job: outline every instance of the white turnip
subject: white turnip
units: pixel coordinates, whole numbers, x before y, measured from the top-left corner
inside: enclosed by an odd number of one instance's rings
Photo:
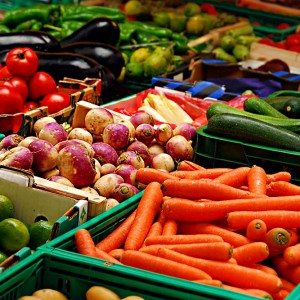
[[[165,151],[164,146],[161,145],[155,142],[153,143],[148,147],[151,157],[153,157],[153,156],[161,153],[165,153]]]
[[[30,136],[26,137],[22,140],[19,142],[18,146],[22,146],[28,148],[29,144],[34,140],[38,139],[38,137],[34,136]]]
[[[95,195],[99,195],[99,193],[93,188],[89,186],[85,187],[80,188],[80,190],[87,192],[88,192]]]
[[[53,176],[60,175],[59,172],[58,168],[56,167],[54,167],[54,168],[45,172],[40,175],[43,178],[47,179],[49,177]]]
[[[7,150],[2,154],[0,154],[0,165],[5,166],[12,167],[20,169],[27,170],[31,169],[33,162],[34,157],[32,153],[28,148],[20,146],[18,146],[8,150]]]
[[[112,198],[108,198],[106,201],[106,211],[118,205],[119,203],[116,199]]]
[[[8,150],[13,148],[19,146],[19,143],[25,138],[17,134],[9,134],[2,139],[0,143],[0,149],[4,149]]]
[[[106,174],[108,175],[101,176],[95,183],[93,187],[99,194],[99,195],[103,196],[107,198],[110,196],[111,192],[116,185],[120,183],[124,182],[124,180],[120,175],[114,174]]]
[[[93,137],[92,135],[87,129],[83,128],[74,128],[69,132],[68,137],[68,139],[71,140],[75,139],[82,140],[90,144],[94,143],[93,142]]]
[[[65,177],[58,175],[55,175],[48,177],[47,180],[55,182],[61,184],[72,187],[74,187],[73,183]]]
[[[108,125],[104,128],[102,138],[103,138],[103,142],[108,144],[112,146],[115,150],[119,150],[123,149],[127,147],[130,141],[130,134],[129,130],[127,126],[121,123],[114,123]]]
[[[101,164],[100,172],[102,176],[108,174],[114,173],[114,172],[116,168],[116,166],[110,163],[106,163],[102,165]]]
[[[60,142],[65,141],[68,139],[68,135],[64,129],[60,124],[56,123],[52,122],[54,123],[49,123],[44,126],[40,131],[38,135],[38,138],[49,142],[53,145],[55,145],[59,143]]]
[[[184,160],[192,160],[194,155],[193,146],[192,148],[191,142],[186,140],[186,138],[180,135],[176,135],[169,139],[165,146],[166,150],[167,153],[177,162]]]
[[[174,171],[176,166],[174,161],[170,154],[164,153],[160,153],[153,156],[151,164],[151,167],[156,169],[165,170],[169,172]]]
[[[157,126],[155,134],[155,139],[158,144],[165,145],[169,139],[173,136],[173,130],[170,124],[165,123]]]
[[[126,151],[120,154],[118,158],[118,164],[129,164],[133,166],[137,169],[143,168],[146,166],[142,157],[138,152],[128,150],[130,151]]]
[[[118,154],[116,150],[110,145],[106,143],[102,142],[96,142],[91,145],[95,153],[94,156],[95,160],[96,158],[100,163],[102,165],[108,163],[110,163],[116,166],[118,163]]]

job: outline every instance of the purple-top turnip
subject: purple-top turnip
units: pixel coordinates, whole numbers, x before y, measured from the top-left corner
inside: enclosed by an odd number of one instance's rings
[[[48,177],[47,180],[55,182],[61,184],[72,187],[74,187],[73,183],[65,177],[58,175],[55,175]]]
[[[123,178],[125,183],[128,183],[136,186],[137,184],[136,174],[137,170],[133,165],[125,164],[119,164],[121,165],[117,166],[114,172],[116,174],[122,177]]]
[[[52,122],[54,123],[49,123],[44,126],[40,131],[38,135],[38,138],[49,142],[53,145],[55,145],[59,143],[60,142],[65,141],[68,139],[68,135],[64,129],[60,124],[56,123]]]
[[[186,138],[180,135],[176,135],[169,139],[165,147],[167,153],[177,162],[184,160],[192,160],[194,156],[194,151],[190,141],[187,141]]]
[[[135,135],[136,139],[148,145],[154,140],[156,131],[152,125],[148,124],[141,124],[136,127]]]
[[[152,160],[150,153],[148,149],[148,146],[142,142],[136,140],[130,144],[127,148],[126,150],[129,151],[134,151],[138,153],[142,158],[144,162],[145,166],[149,166],[151,162],[151,158]]]
[[[2,139],[0,143],[0,149],[4,149],[8,150],[13,148],[19,146],[19,143],[25,138],[17,134],[9,134]]]
[[[93,187],[99,194],[99,195],[103,196],[107,198],[110,196],[111,192],[116,185],[120,183],[124,182],[124,180],[120,175],[114,174],[109,174],[102,176],[95,182]]]
[[[0,154],[0,165],[5,166],[12,167],[20,169],[27,170],[31,169],[33,162],[34,159],[33,154],[28,148],[20,146],[18,146],[8,150],[7,150],[2,154]]]
[[[118,160],[118,164],[129,164],[133,166],[137,169],[143,168],[146,166],[142,157],[139,153],[135,151],[127,150],[119,155]]]
[[[22,146],[28,148],[29,144],[34,140],[38,139],[38,137],[34,136],[30,136],[26,137],[22,140],[19,142],[18,146]]]
[[[169,139],[173,136],[173,130],[171,126],[172,125],[166,124],[168,123],[165,123],[158,125],[156,129],[155,135],[155,139],[158,144],[165,145]]]
[[[58,123],[57,122],[54,118],[49,116],[44,116],[46,117],[43,117],[39,119],[34,123],[33,128],[33,129],[37,136],[38,136],[38,135],[40,131],[46,124],[54,122]]]
[[[74,128],[69,132],[68,137],[69,140],[79,139],[77,140],[82,140],[90,144],[94,143],[93,142],[93,137],[92,135],[87,129],[83,128]]]
[[[196,128],[190,123],[182,123],[178,125],[173,129],[173,134],[176,135],[180,135],[184,136],[187,140],[192,140],[196,135]]]
[[[152,115],[144,111],[138,111],[131,116],[129,120],[133,124],[135,128],[141,124],[149,124],[153,126],[155,125],[154,119]]]
[[[116,166],[118,163],[118,154],[116,150],[110,145],[106,143],[102,142],[96,142],[91,145],[95,153],[94,156],[95,160],[96,158],[100,163],[102,165],[108,163],[110,163]]]
[[[124,182],[124,183],[117,184],[113,189],[110,195],[110,197],[115,199],[120,203],[133,196],[139,192],[139,190],[134,186],[130,184]]]
[[[78,139],[71,139],[73,140],[68,140],[60,142],[59,143],[55,145],[55,147],[58,152],[63,148],[70,145],[80,145],[85,147],[88,151],[91,157],[94,157],[95,152],[91,145],[85,141]]]
[[[127,126],[121,123],[115,123],[107,125],[104,129],[102,137],[103,138],[103,142],[108,144],[112,146],[115,150],[120,150],[125,148],[129,145],[130,139],[130,134],[129,130]]]
[[[152,158],[155,155],[162,153],[166,153],[165,152],[164,146],[161,145],[155,142],[148,146],[149,152]]]
[[[102,165],[101,166],[100,170],[101,176],[108,174],[114,173],[114,172],[116,168],[116,166],[110,163],[106,163]]]

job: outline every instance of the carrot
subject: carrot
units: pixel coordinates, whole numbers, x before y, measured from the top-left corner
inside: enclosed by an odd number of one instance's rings
[[[173,250],[180,253],[188,255],[194,257],[209,259],[221,261],[227,261],[232,255],[233,248],[232,245],[226,242],[212,242],[208,243],[204,243],[182,244],[158,244],[147,246],[140,248],[140,251],[148,253],[156,256],[160,248],[165,248]]]
[[[213,179],[227,172],[233,170],[230,168],[211,168],[207,169],[203,169],[191,171],[173,171],[169,173],[181,179]]]
[[[197,280],[193,280],[193,282],[203,284],[205,284],[218,287],[222,287],[223,285],[222,281],[213,279],[209,280],[210,279],[201,279]]]
[[[166,219],[166,217],[163,213],[163,211],[161,210],[157,219],[157,221],[161,223],[162,227],[163,226]]]
[[[185,234],[212,234],[219,235],[224,241],[230,243],[233,247],[237,247],[248,243],[252,241],[243,235],[229,230],[216,225],[210,223],[200,222],[179,222],[178,225],[178,233]]]
[[[122,223],[103,239],[99,242],[96,244],[96,248],[104,251],[108,253],[109,252],[114,249],[120,248],[120,247],[124,245],[126,238],[134,220],[136,214],[136,210],[134,210]]]
[[[123,255],[124,249],[122,248],[119,248],[111,250],[108,254],[115,258],[115,259],[120,260],[122,253]]]
[[[261,167],[256,165],[254,165],[249,171],[247,176],[248,190],[253,193],[265,195],[266,193],[266,184],[267,180],[266,178],[266,174],[265,170]]]
[[[250,192],[241,190],[221,183],[215,182],[211,180],[201,180],[181,179],[177,180],[171,179],[166,179],[162,185],[162,191],[165,196],[185,198],[188,199],[202,199],[200,198],[215,200],[237,199],[240,198],[253,198],[258,197],[258,195]]]
[[[258,219],[254,219],[248,223],[246,230],[246,237],[254,241],[262,241],[266,235],[267,229],[266,223],[262,220]]]
[[[300,196],[283,196],[281,197],[267,197],[248,199],[238,199],[218,201],[210,201],[202,202],[192,201],[188,199],[183,199],[179,200],[175,198],[171,198],[164,201],[162,208],[163,212],[166,217],[178,220],[194,222],[203,221],[212,221],[224,218],[232,211],[254,211],[277,210],[300,210]]]
[[[199,170],[203,170],[206,168],[202,166],[193,162],[185,160],[184,160],[180,162],[179,161],[177,168],[177,170],[182,171],[186,171]]]
[[[277,276],[244,266],[229,263],[220,261],[209,260],[198,258],[191,257],[166,248],[160,248],[157,256],[172,260],[198,268],[203,271],[210,275],[213,279],[220,280],[229,284],[235,286],[242,288],[262,289],[270,293],[274,293],[278,292],[282,288],[282,284],[280,280]]]
[[[268,245],[264,242],[252,242],[238,247],[234,247],[232,256],[236,259],[237,263],[241,265],[249,265],[260,262],[268,258],[269,254],[269,252]]]
[[[137,181],[146,185],[152,182],[157,182],[162,183],[167,179],[178,179],[177,177],[172,175],[168,172],[152,168],[148,167],[146,168],[141,168],[136,171],[136,177]]]
[[[126,265],[137,268],[175,277],[189,280],[208,279],[213,279],[208,274],[203,271],[193,267],[166,259],[138,251],[132,250],[125,250],[121,258],[121,262]]]
[[[250,169],[249,167],[238,167],[221,175],[217,177],[212,181],[214,181],[228,185],[236,188],[240,188],[242,186],[247,184],[247,176]]]
[[[177,222],[175,220],[171,219],[167,219],[164,224],[162,232],[162,235],[175,235],[177,232]]]
[[[290,182],[284,181],[275,181],[277,182],[272,182],[267,185],[267,195],[272,197],[275,196],[287,196],[300,195],[300,186],[297,185]]]
[[[124,250],[135,250],[139,249],[142,245],[156,216],[157,215],[161,205],[163,197],[159,182],[150,182],[146,187],[137,208],[136,215],[132,224],[130,228],[124,245]]]
[[[254,264],[247,266],[261,271],[263,271],[267,273],[272,274],[276,276],[278,276],[278,275],[274,268],[271,267],[264,264],[258,263],[254,263]]]
[[[160,236],[162,233],[163,228],[161,223],[158,221],[157,221],[152,224],[146,237],[147,238],[155,236]]]
[[[300,265],[300,243],[299,243],[292,246],[288,246],[288,247],[284,249],[283,254],[283,259],[290,265]]]
[[[285,228],[296,227],[300,227],[300,211],[280,210],[267,210],[265,211],[241,211],[229,212],[227,216],[227,222],[229,227],[236,229],[246,229],[249,222],[255,219],[259,219],[263,220],[266,224],[268,228],[281,227]]]
[[[292,176],[291,177],[291,173],[286,171],[282,171],[275,173],[271,174],[267,174],[267,183],[278,181],[290,181]]]
[[[183,235],[175,234],[177,235],[173,235],[163,236],[164,235],[147,237],[145,240],[145,245],[147,246],[157,244],[182,244],[201,243],[217,242],[221,242],[223,241],[222,237],[219,236],[214,234],[194,234],[188,235],[190,234]]]
[[[225,284],[223,284],[223,288],[227,290],[252,296],[265,299],[269,299],[271,300],[273,299],[270,293],[267,292],[262,289],[249,289],[241,288]]]
[[[298,243],[299,239],[298,229],[296,228],[287,228],[285,229],[289,232],[290,236],[290,246],[294,245]]]
[[[75,244],[77,248],[77,252],[81,254],[90,256],[95,257],[97,257],[97,253],[95,245],[93,240],[91,236],[89,231],[85,229],[78,229],[75,233]]]
[[[282,282],[283,286],[282,287],[282,289],[289,291],[290,293],[296,286],[295,284],[291,282],[286,279],[282,278],[280,278]]]
[[[290,245],[290,235],[286,229],[279,227],[275,228],[273,228],[267,231],[266,235],[265,240],[269,248],[270,256],[272,256],[280,254]]]
[[[299,265],[295,266],[290,265],[279,255],[272,257],[272,264],[276,271],[278,272],[279,276],[287,280],[296,285],[300,283],[300,267]]]
[[[277,300],[285,300],[288,296],[290,293],[290,292],[284,289],[283,289],[277,293],[275,293],[271,294],[272,298],[270,299]]]
[[[99,258],[103,260],[105,260],[109,262],[120,264],[120,261],[115,258],[106,252],[97,248],[96,249],[97,258]]]

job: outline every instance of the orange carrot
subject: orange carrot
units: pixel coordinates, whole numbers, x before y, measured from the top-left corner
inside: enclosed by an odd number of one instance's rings
[[[282,278],[280,278],[282,282],[283,286],[282,285],[282,289],[286,290],[290,292],[296,287],[296,285],[286,279]]]
[[[136,173],[136,177],[137,181],[143,184],[147,184],[146,185],[152,182],[157,182],[162,183],[167,179],[174,179],[178,180],[178,178],[177,177],[172,175],[168,172],[152,168],[148,167],[146,168],[142,168],[138,169]]]
[[[241,288],[262,289],[270,293],[274,293],[278,292],[282,288],[282,284],[280,280],[277,276],[244,266],[229,263],[220,261],[209,260],[188,256],[166,248],[161,248],[158,252],[158,256],[192,266],[198,268],[202,270],[208,274],[214,279],[220,280],[234,286],[240,287]]]
[[[219,235],[224,241],[230,243],[233,247],[237,247],[248,243],[252,241],[243,235],[229,230],[216,225],[210,223],[200,222],[179,222],[178,225],[178,233],[185,234],[212,234]]]
[[[230,227],[236,229],[246,229],[249,222],[255,219],[259,219],[263,220],[266,224],[267,228],[283,227],[284,228],[296,227],[300,227],[300,211],[282,210],[268,210],[264,211],[241,211],[229,212],[227,216],[227,222]]]
[[[286,229],[279,227],[275,228],[273,228],[267,231],[265,239],[265,241],[268,245],[270,254],[269,255],[270,257],[276,255],[281,254],[290,244],[290,235]]]
[[[217,177],[212,181],[214,181],[228,185],[236,188],[240,188],[242,186],[247,184],[247,176],[250,169],[249,167],[238,167],[221,175]]]
[[[89,231],[85,229],[78,229],[75,233],[75,244],[77,248],[77,252],[81,254],[90,256],[95,257],[97,257],[97,253],[95,245],[93,240]]]
[[[193,282],[203,284],[205,284],[218,287],[222,287],[223,285],[222,281],[213,279],[209,280],[210,279],[201,279],[197,280],[193,280]]]
[[[110,252],[111,250],[119,248],[124,245],[126,238],[134,220],[136,214],[136,210],[134,210],[122,223],[109,234],[102,240],[96,244],[96,248],[97,248],[106,252]]]
[[[248,289],[236,287],[231,285],[223,284],[223,288],[227,290],[252,296],[265,299],[269,299],[271,300],[273,299],[270,293],[267,292],[262,289]]]
[[[110,262],[118,264],[120,264],[120,261],[115,258],[106,252],[97,248],[96,247],[97,258],[99,258],[107,261]]]
[[[290,293],[290,292],[284,289],[283,289],[277,293],[275,293],[271,294],[272,298],[270,299],[275,300],[285,300],[288,296]]]
[[[284,260],[282,256],[278,255],[276,256],[274,256],[272,260],[272,264],[276,271],[278,272],[279,276],[291,282],[296,285],[300,283],[300,267],[299,265],[295,266],[290,265]]]
[[[212,242],[208,243],[204,243],[182,244],[157,244],[143,247],[138,250],[144,252],[154,255],[158,255],[157,254],[160,248],[165,248],[173,250],[180,253],[195,257],[208,259],[222,261],[227,261],[232,255],[233,248],[230,243],[224,242]]]
[[[163,196],[160,186],[160,183],[156,182],[150,182],[146,187],[137,208],[137,212],[131,227],[129,230],[124,246],[124,250],[138,250],[142,245],[155,218],[159,211]]]
[[[232,256],[236,259],[237,263],[241,265],[249,265],[260,262],[268,258],[269,254],[269,250],[267,244],[263,242],[252,242],[238,247],[234,247]]]
[[[123,255],[124,249],[122,248],[117,248],[119,249],[114,249],[109,252],[108,254],[110,255],[119,261],[121,257],[122,253]]]
[[[163,228],[161,223],[157,221],[152,224],[146,237],[147,238],[155,236],[160,236],[162,233]]]
[[[202,179],[204,178],[209,179],[213,179],[223,174],[232,170],[231,168],[209,168],[209,169],[189,171],[173,171],[169,173],[181,179]]]
[[[290,182],[284,181],[275,181],[277,182],[272,182],[267,185],[267,195],[272,197],[275,196],[287,196],[300,195],[300,186],[297,185]]]
[[[177,222],[175,220],[171,219],[166,219],[166,220],[163,227],[162,235],[175,235],[177,232]]]
[[[188,199],[184,199],[178,200],[178,198],[171,198],[164,201],[162,208],[163,212],[166,217],[178,220],[194,222],[203,221],[212,221],[224,218],[226,217],[228,213],[235,211],[254,211],[277,210],[300,210],[300,196],[283,196],[281,197],[267,197],[248,199],[241,199],[217,201],[210,201],[202,202],[192,201]]]
[[[267,183],[278,181],[290,181],[292,176],[290,175],[292,174],[286,171],[282,171],[275,173],[271,174],[267,174]]]
[[[288,246],[288,247],[284,249],[283,253],[283,257],[286,262],[290,265],[300,265],[300,243],[299,243],[292,246]]]
[[[274,268],[271,267],[264,264],[258,263],[257,263],[247,266],[258,270],[263,271],[267,273],[272,274],[276,276],[278,276],[278,275]]]
[[[289,232],[290,236],[290,246],[294,245],[298,243],[299,239],[298,229],[296,228],[287,228],[285,229]]]
[[[193,162],[185,160],[184,160],[180,162],[179,161],[177,168],[177,170],[184,171],[200,170],[204,170],[206,168],[202,166]]]
[[[246,237],[254,241],[262,241],[265,237],[267,231],[267,227],[264,221],[259,219],[254,219],[248,223],[246,230]]]
[[[221,183],[215,182],[211,180],[201,180],[181,179],[177,180],[171,179],[166,179],[162,185],[162,191],[165,196],[185,198],[188,199],[202,199],[200,198],[215,200],[240,199],[238,198],[254,198],[259,196],[259,195],[238,189]]]
[[[266,193],[266,183],[267,181],[266,174],[265,170],[261,167],[256,165],[254,165],[249,171],[247,176],[248,190],[253,193],[265,195]]]
[[[147,237],[145,240],[145,245],[147,246],[157,244],[182,244],[201,243],[217,242],[221,242],[224,240],[220,236],[212,234],[194,234],[188,235],[190,234],[183,235],[175,234],[177,235],[173,235],[163,236],[164,235]]]
[[[158,273],[180,278],[189,280],[208,279],[213,279],[208,274],[203,271],[193,267],[166,259],[138,251],[132,250],[125,250],[121,258],[121,263],[133,267]]]

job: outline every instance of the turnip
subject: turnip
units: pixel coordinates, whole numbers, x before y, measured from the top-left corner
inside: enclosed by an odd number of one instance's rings
[[[18,144],[25,138],[17,134],[11,134],[6,136],[5,136],[0,143],[0,149],[7,149],[5,150],[11,149],[20,145]]]
[[[114,123],[108,125],[104,128],[102,138],[103,138],[103,142],[108,144],[112,146],[114,149],[119,150],[124,148],[127,147],[130,141],[130,134],[129,130],[127,126],[121,123]]]
[[[133,124],[135,128],[141,124],[149,124],[153,126],[154,126],[154,119],[152,115],[144,111],[138,111],[131,116],[129,120]]]
[[[22,146],[28,148],[29,144],[34,140],[38,139],[38,137],[33,136],[30,136],[26,137],[22,140],[19,142],[18,146]]]
[[[192,148],[191,142],[186,140],[186,138],[180,135],[176,135],[169,139],[165,146],[166,150],[166,151],[174,160],[178,162],[184,160],[192,160],[194,155],[193,146]]]
[[[31,169],[33,162],[34,159],[33,154],[28,148],[20,146],[18,146],[8,150],[7,150],[2,154],[0,154],[0,165],[5,166],[12,167],[20,169],[27,170]]]
[[[95,164],[94,160],[90,155],[89,151],[82,145],[75,144],[71,145],[65,147],[59,151],[58,155],[58,159],[57,166],[59,170],[61,176],[65,177],[71,181],[75,187],[80,188],[92,184],[96,174]]]
[[[88,151],[91,157],[94,157],[95,152],[91,145],[88,143],[82,140],[76,139],[71,139],[73,140],[68,140],[60,142],[59,143],[55,145],[55,147],[58,152],[63,148],[70,145],[80,145],[85,147]]]
[[[128,164],[132,165],[137,169],[144,168],[145,166],[145,164],[140,154],[135,151],[126,151],[119,155],[118,160],[118,164]]]
[[[102,165],[101,164],[100,172],[102,176],[108,174],[114,173],[114,172],[116,168],[116,166],[110,163],[106,163]]]
[[[165,151],[164,146],[161,145],[155,142],[153,143],[148,147],[151,157],[153,157],[153,156],[161,153],[165,153]]]
[[[49,177],[53,176],[60,175],[59,172],[58,168],[56,167],[54,167],[54,168],[45,172],[40,175],[43,178],[47,179]]]
[[[40,131],[46,124],[54,122],[58,123],[57,122],[53,117],[47,116],[45,117],[43,117],[39,119],[34,123],[33,128],[33,129],[37,136],[38,135]]]
[[[89,186],[85,187],[80,188],[80,190],[88,192],[95,195],[99,195],[99,193],[93,188]]]
[[[90,144],[94,143],[93,142],[93,137],[92,135],[87,129],[83,128],[74,128],[69,132],[68,137],[69,140],[77,139],[82,140]]]
[[[152,160],[150,153],[148,149],[148,146],[142,142],[136,140],[129,145],[126,150],[129,151],[134,151],[138,153],[142,158],[144,162],[145,166],[149,166],[151,162],[151,158]]]
[[[116,166],[118,163],[118,154],[116,150],[110,145],[106,143],[102,142],[96,142],[91,145],[95,153],[94,156],[95,160],[96,158],[100,163],[102,165],[108,163],[110,163]]]
[[[169,172],[174,171],[176,166],[174,161],[170,154],[164,153],[160,153],[153,156],[151,164],[151,167],[156,169],[165,170]]]
[[[92,182],[93,185],[101,176],[100,168],[95,167],[96,173],[94,178]],[[94,158],[94,163],[96,161]]]
[[[119,123],[126,125],[128,127],[130,135],[130,139],[132,142],[135,138],[135,128],[131,122],[129,121],[131,120],[125,119],[121,119],[116,122]]]
[[[117,184],[113,189],[110,195],[110,197],[115,199],[120,203],[129,198],[133,196],[139,192],[139,190],[134,186],[130,184],[126,183],[119,183],[121,184]]]
[[[64,129],[60,124],[56,123],[48,123],[41,129],[38,135],[38,138],[49,142],[53,145],[55,145],[60,142],[64,141],[68,139],[68,135]]]
[[[137,170],[133,165],[126,164],[122,164],[118,166],[117,166],[114,172],[116,174],[122,177],[123,178],[125,183],[128,183],[136,186],[137,184],[136,174]]]
[[[64,177],[59,175],[54,175],[49,177],[48,176],[47,180],[55,182],[61,184],[72,187],[74,187],[73,183],[71,181]]]
[[[192,140],[196,135],[196,129],[192,124],[188,123],[182,123],[178,125],[177,125],[173,131],[173,134],[176,135],[180,135],[184,136],[187,140]]]
[[[98,107],[92,109],[88,111],[85,117],[85,126],[86,128],[91,134],[100,135],[102,134],[105,127],[110,124],[114,123],[114,119],[112,113],[108,110],[104,108],[100,107]]]
[[[99,194],[99,195],[103,196],[107,198],[110,196],[111,192],[116,185],[120,183],[124,182],[124,180],[120,175],[114,174],[106,174],[108,175],[101,176],[95,183],[93,187]]]
[[[151,143],[154,140],[155,136],[155,132],[156,132],[153,126],[149,124],[140,124],[140,125],[136,127],[135,135],[136,139],[146,144],[147,145]]]
[[[169,139],[173,136],[173,130],[170,124],[165,123],[157,126],[155,134],[155,139],[158,144],[165,145]]]
[[[58,153],[54,146],[49,142],[45,140],[39,139],[35,140],[34,140],[29,144],[28,148],[33,154],[33,168],[34,170],[42,173],[49,170],[53,169],[55,167],[57,163]]]
[[[106,211],[118,205],[119,203],[120,202],[113,198],[108,198],[106,201]]]

